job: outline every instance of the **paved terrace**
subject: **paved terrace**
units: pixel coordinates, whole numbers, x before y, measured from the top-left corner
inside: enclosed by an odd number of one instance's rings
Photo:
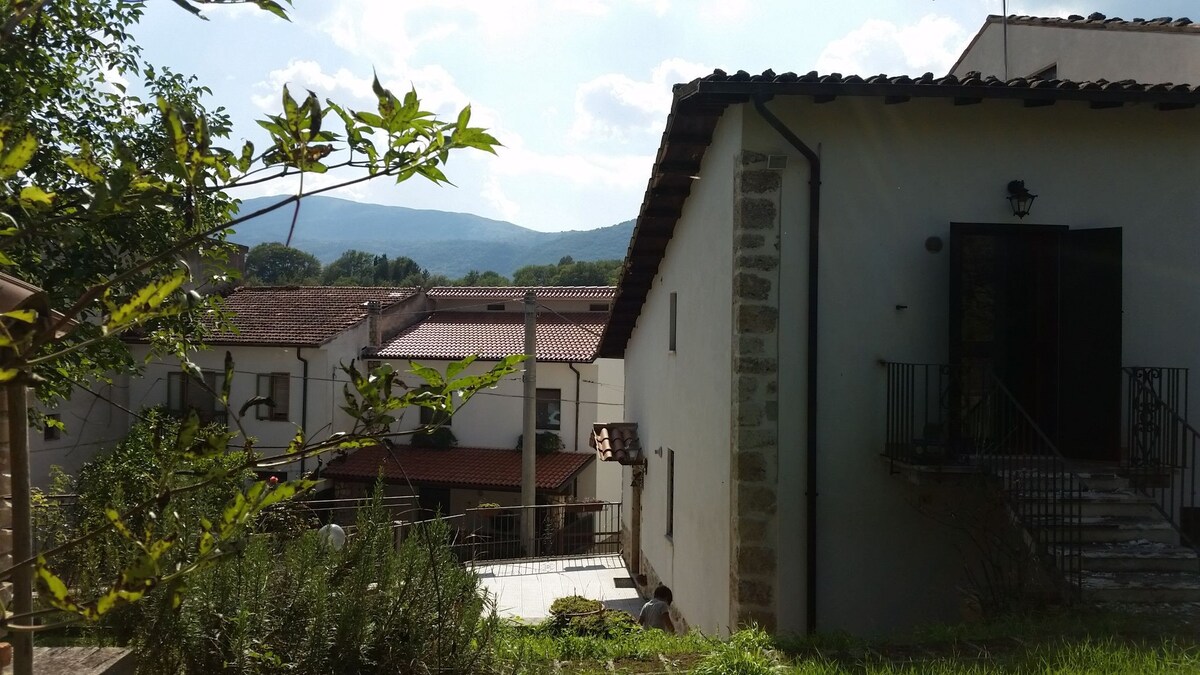
[[[501,617],[537,621],[548,617],[550,604],[557,598],[572,595],[580,595],[602,601],[607,608],[628,611],[636,616],[643,602],[619,554],[585,557],[532,560],[526,559],[492,563],[482,563],[475,566],[483,585],[495,599],[498,613]]]

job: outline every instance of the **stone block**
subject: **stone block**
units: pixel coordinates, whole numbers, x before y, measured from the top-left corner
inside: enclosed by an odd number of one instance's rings
[[[779,311],[776,307],[769,305],[754,305],[742,304],[737,307],[736,324],[736,331],[742,333],[773,333],[777,328]]]
[[[780,172],[772,170],[759,169],[755,170],[744,170],[738,173],[738,190],[742,193],[766,193],[780,190],[782,181]]]
[[[764,354],[766,347],[765,338],[746,335],[740,335],[738,338],[738,354],[746,356],[760,356]]]
[[[773,515],[776,511],[776,491],[771,487],[764,485],[738,482],[737,507],[739,514]]]
[[[778,393],[778,383],[776,379],[772,379],[767,381],[765,388],[767,394],[773,396]]]
[[[751,546],[739,546],[737,554],[737,566],[739,577],[743,578],[749,575],[773,575],[776,569],[776,550],[771,546]]]
[[[764,408],[766,419],[772,422],[778,421],[778,400],[770,400],[765,402]]]
[[[740,426],[748,426],[753,427],[758,426],[763,422],[765,415],[765,410],[763,406],[750,402],[742,401],[737,408],[737,424]]]
[[[776,450],[778,443],[778,436],[775,430],[765,429],[757,429],[739,428],[736,433],[735,441],[739,452],[758,449],[771,450]]]
[[[746,375],[761,375],[774,374],[778,367],[777,360],[772,358],[763,358],[747,357],[739,355],[734,360],[734,371],[739,374]]]
[[[764,580],[753,580],[742,578],[737,582],[738,604],[768,607],[774,605],[774,585]]]
[[[737,531],[738,539],[740,544],[758,544],[765,543],[768,529],[768,525],[766,521],[759,518],[745,517],[737,518]]]
[[[769,297],[772,287],[772,281],[759,275],[741,272],[735,275],[733,281],[733,292],[735,299],[766,301]]]
[[[765,608],[747,608],[738,608],[736,623],[738,628],[748,627],[754,625],[769,633],[774,633],[776,626],[776,615],[775,611]]]
[[[741,254],[735,257],[735,268],[758,270],[761,271],[773,271],[777,269],[779,265],[779,256],[771,254]]]
[[[12,513],[11,502],[4,500],[0,502],[0,528],[11,529],[12,525]]]
[[[736,463],[737,473],[736,480],[758,482],[766,479],[766,463],[764,455],[760,452],[743,452],[737,452],[736,459]]]
[[[734,245],[735,251],[753,250],[763,247],[766,243],[765,237],[761,234],[746,232],[736,232],[734,238]]]
[[[742,197],[737,200],[735,225],[738,229],[747,230],[770,230],[775,228],[777,223],[777,207],[774,201],[762,198]]]

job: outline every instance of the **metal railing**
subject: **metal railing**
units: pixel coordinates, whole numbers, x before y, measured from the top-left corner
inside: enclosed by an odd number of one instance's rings
[[[1200,433],[1186,421],[1186,368],[1123,368],[1128,388],[1128,399],[1126,424],[1131,483],[1135,489],[1154,500],[1159,510],[1180,533],[1185,542],[1194,548],[1200,545],[1200,520],[1197,516],[1197,476],[1200,447]],[[1170,383],[1182,381],[1183,393]]]
[[[891,460],[893,472],[897,464],[970,467],[996,478],[1014,518],[1020,523],[1033,554],[1049,568],[1056,569],[1072,593],[1077,593],[1081,583],[1080,537],[1082,485],[1057,448],[1011,393],[992,373],[982,368],[956,367],[943,364],[918,364],[885,362],[888,374],[887,429],[884,455]]]
[[[474,508],[465,510],[454,547],[461,561],[470,562],[617,554],[621,553],[621,503],[596,501],[560,504]],[[534,550],[526,550],[521,539],[521,520],[526,511],[532,511],[535,524]]]

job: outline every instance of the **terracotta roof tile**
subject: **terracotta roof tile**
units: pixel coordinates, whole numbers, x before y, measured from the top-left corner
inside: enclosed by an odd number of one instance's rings
[[[475,448],[423,449],[399,446],[390,453],[382,446],[373,446],[360,449],[330,462],[321,473],[324,478],[351,481],[373,481],[382,473],[386,482],[403,484],[410,481],[415,485],[485,489],[520,490],[522,466],[522,453],[512,450]],[[536,488],[541,491],[560,492],[569,487],[571,479],[595,459],[595,455],[588,453],[560,452],[536,456]]]
[[[621,464],[639,464],[642,460],[642,451],[636,423],[620,422],[616,423],[595,423],[590,437],[590,446],[595,448],[601,461],[615,461]]]
[[[314,347],[323,344],[367,317],[366,301],[377,300],[385,309],[412,296],[416,289],[392,287],[243,287],[236,289],[223,299],[225,307],[234,313],[233,324],[237,330],[233,332],[217,332],[205,341],[215,345],[277,345]]]
[[[1117,17],[1110,18],[1097,11],[1085,17],[1081,15],[1071,15],[1065,18],[1057,17],[1043,17],[1024,15],[1009,15],[1006,22],[1010,25],[1029,25],[1100,29],[1160,31],[1168,31],[1200,34],[1200,23],[1194,23],[1188,18],[1157,17],[1149,19],[1138,17],[1128,20]],[[987,23],[1002,23],[1006,17],[999,15],[990,15],[987,19]]]
[[[427,290],[427,297],[434,299],[523,299],[525,293],[531,290],[535,292],[539,299],[585,299],[608,300],[615,295],[615,286],[575,286],[553,287],[509,287],[434,287]]]
[[[382,358],[457,360],[473,354],[484,360],[495,360],[524,351],[524,314],[516,312],[466,312],[442,311],[402,330],[373,354]],[[537,316],[537,360],[552,362],[585,362],[593,360],[608,314],[592,313],[575,313],[559,314],[542,311]]]

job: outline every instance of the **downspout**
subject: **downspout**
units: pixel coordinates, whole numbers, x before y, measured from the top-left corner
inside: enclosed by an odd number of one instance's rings
[[[808,451],[806,461],[806,629],[809,634],[815,632],[817,616],[817,468],[818,321],[818,291],[821,165],[819,156],[765,106],[765,96],[755,95],[752,100],[757,113],[807,160],[810,168],[808,230],[808,281],[806,404],[806,443]]]
[[[569,369],[575,373],[576,384],[575,391],[575,407],[574,424],[575,426],[573,440],[573,450],[577,452],[579,448],[578,444],[579,430],[580,407],[581,373],[574,366],[573,362],[568,362]]]
[[[301,421],[301,429],[307,439],[308,390],[309,376],[309,361],[301,356],[301,347],[297,346],[295,349],[296,358],[303,364],[302,369],[302,398]],[[302,476],[306,473],[306,458],[303,454],[300,460],[300,472]]]

